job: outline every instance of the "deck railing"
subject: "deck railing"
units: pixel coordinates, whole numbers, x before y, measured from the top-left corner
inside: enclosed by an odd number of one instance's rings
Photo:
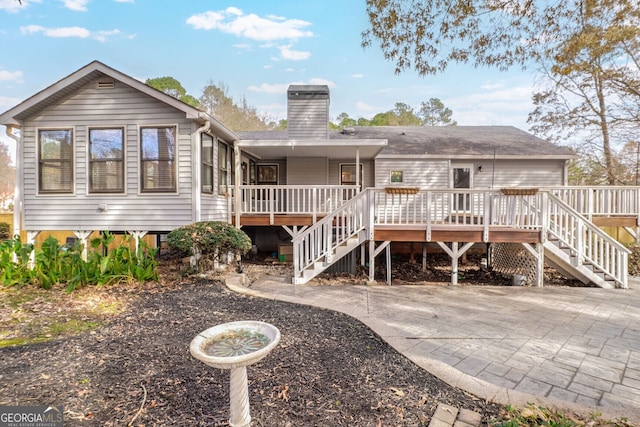
[[[622,287],[626,287],[628,272],[628,258],[629,250],[592,223],[584,216],[558,197],[550,194],[548,198],[548,222],[546,227],[549,239],[557,239],[562,242],[562,246],[569,251],[575,265],[589,264],[599,267],[605,275],[612,279]]]
[[[322,258],[329,263],[335,248],[341,245],[360,231],[368,227],[369,215],[368,216],[369,193],[365,191],[358,194],[337,209],[314,224],[293,238],[292,243],[294,247],[293,253],[294,279],[299,277],[302,271],[309,267]]]
[[[515,195],[508,195],[496,190],[422,190],[410,193],[393,192],[389,193],[384,189],[370,189],[373,195],[374,225],[466,225],[497,226],[502,225],[523,228],[540,228],[544,224],[541,215],[542,193]]]
[[[591,220],[595,216],[637,216],[640,220],[640,187],[634,186],[569,186],[567,187],[556,187],[548,188],[548,190],[566,203],[572,208],[586,217]]]
[[[359,186],[327,185],[241,185],[240,189],[242,214],[303,214],[310,215],[330,213],[355,196],[359,190]]]

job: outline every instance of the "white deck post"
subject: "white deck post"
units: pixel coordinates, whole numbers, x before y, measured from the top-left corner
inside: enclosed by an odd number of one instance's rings
[[[41,231],[27,231],[27,244],[31,244],[34,245],[33,249],[30,254],[29,257],[29,269],[33,269],[35,265],[35,240],[38,235]]]
[[[234,143],[234,166],[235,170],[234,191],[234,196],[235,222],[236,229],[241,227],[240,221],[241,211],[242,195],[240,192],[240,183],[242,178],[241,163],[241,152],[239,147]]]
[[[86,263],[88,255],[87,244],[87,239],[91,233],[91,231],[85,230],[76,230],[75,232],[74,230],[74,235],[79,239],[82,245],[82,250],[81,257]],[[137,249],[137,245],[136,243],[136,247]]]

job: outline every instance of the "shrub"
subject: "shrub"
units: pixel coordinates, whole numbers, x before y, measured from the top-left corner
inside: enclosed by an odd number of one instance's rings
[[[82,260],[82,245],[78,244],[70,248],[59,244],[58,240],[49,236],[40,247],[36,249],[33,266],[29,265],[29,257],[33,250],[33,245],[21,243],[19,239],[8,240],[0,244],[0,283],[9,286],[34,285],[47,289],[57,284],[64,284],[69,292],[86,285],[94,285],[98,286],[125,281],[135,281],[142,282],[150,280],[157,280],[157,263],[155,259],[156,249],[151,249],[143,241],[137,251],[130,249],[131,236],[126,237],[121,245],[107,252],[106,249],[115,237],[107,232],[100,237],[91,240],[87,261]]]
[[[4,222],[0,222],[0,240],[3,240],[11,238],[10,233],[10,225]]]
[[[230,253],[236,256],[244,255],[251,249],[251,239],[241,230],[228,223],[217,221],[208,221],[190,224],[176,229],[170,232],[167,236],[167,243],[170,248],[192,256],[201,256],[207,258],[219,259],[219,255]]]

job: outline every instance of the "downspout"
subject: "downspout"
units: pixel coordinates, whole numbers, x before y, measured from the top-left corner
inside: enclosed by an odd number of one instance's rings
[[[198,172],[194,178],[195,185],[194,186],[194,195],[195,193],[194,202],[194,222],[198,222],[202,220],[201,215],[201,203],[202,199],[201,194],[202,171],[201,162],[201,134],[209,131],[211,127],[211,122],[207,120],[204,114],[200,112],[199,117],[205,120],[205,124],[196,130],[195,135],[196,140],[194,145],[196,146],[193,151],[194,155],[194,165],[193,170]]]
[[[21,161],[23,149],[23,145],[20,143],[22,138],[22,133],[20,130],[20,138],[12,133],[13,126],[7,124],[6,129],[6,135],[11,138],[16,142],[15,176],[14,189],[14,202],[13,225],[13,233],[12,238],[16,235],[21,236],[22,197],[21,191],[23,178],[22,175],[22,165]]]

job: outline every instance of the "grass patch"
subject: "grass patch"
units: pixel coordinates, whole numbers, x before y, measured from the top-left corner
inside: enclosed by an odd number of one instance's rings
[[[509,405],[505,407],[505,412],[501,418],[503,419],[489,424],[494,427],[539,427],[543,426],[564,427],[590,426],[609,427],[634,427],[625,417],[611,421],[602,419],[601,415],[597,413],[591,414],[588,420],[565,413],[563,413],[530,403],[526,408],[516,408]]]
[[[64,292],[64,287],[48,290],[27,286],[18,288],[0,288],[0,347],[27,345],[44,342],[64,337],[76,335],[99,328],[111,318],[123,312],[128,304],[124,297],[114,295],[106,290],[93,287],[88,287],[70,294]]]

